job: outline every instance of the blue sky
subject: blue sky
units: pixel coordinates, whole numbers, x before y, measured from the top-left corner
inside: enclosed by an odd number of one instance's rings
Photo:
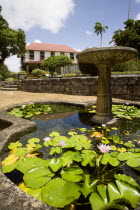
[[[113,35],[113,32],[119,29],[123,29],[123,22],[127,20],[128,16],[128,9],[130,0],[19,0],[1,0],[1,4],[3,8],[2,14],[8,21],[11,28],[16,29],[20,28],[24,30],[26,35],[26,42],[29,43],[38,42],[60,44],[64,44],[72,47],[75,49],[82,50],[88,47],[100,47],[100,37],[95,34],[93,29],[96,22],[101,22],[103,26],[106,25],[109,27],[103,35],[103,46],[109,46],[109,42],[110,42]],[[140,0],[131,0],[130,19],[140,19]],[[6,60],[6,63],[11,71],[19,71],[19,60],[15,56],[13,56]]]

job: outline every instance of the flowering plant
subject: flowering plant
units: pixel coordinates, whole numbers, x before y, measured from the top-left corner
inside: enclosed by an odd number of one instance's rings
[[[135,208],[140,201],[140,187],[137,181],[127,173],[127,176],[125,173],[125,167],[126,167],[132,170],[138,171],[140,167],[140,152],[138,148],[130,150],[131,143],[128,142],[125,146],[126,152],[116,149],[121,142],[121,141],[117,136],[113,136],[108,140],[114,143],[113,145],[99,144],[97,147],[92,145],[92,139],[82,134],[79,135],[75,132],[69,132],[69,137],[62,136],[57,132],[52,132],[49,137],[45,137],[43,145],[41,145],[39,139],[35,138],[28,140],[28,144],[24,148],[20,142],[12,143],[9,145],[10,153],[2,162],[2,169],[3,173],[8,173],[14,170],[20,171],[23,175],[23,181],[19,186],[22,190],[47,204],[58,208],[62,208],[73,205],[81,205],[88,209],[92,208],[93,210],[114,209],[124,209],[125,206],[131,206],[131,208]],[[36,152],[43,146],[47,147],[49,152],[49,156],[47,160],[42,159],[41,154]],[[104,137],[102,141],[107,141]]]

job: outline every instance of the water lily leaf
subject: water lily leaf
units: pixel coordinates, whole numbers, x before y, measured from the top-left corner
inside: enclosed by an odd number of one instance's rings
[[[81,150],[82,148],[86,149],[90,149],[91,145],[91,141],[89,140],[88,139],[86,136],[80,135],[72,135],[74,136],[70,137],[69,141],[70,141],[73,146],[74,146],[76,150]]]
[[[73,182],[78,182],[82,180],[83,178],[81,174],[83,174],[83,171],[80,167],[76,166],[69,166],[71,167],[62,169],[61,174],[62,178],[68,181]]]
[[[15,169],[16,169],[18,162],[19,161],[15,162],[10,165],[2,165],[2,172],[4,173],[8,173],[14,170]]]
[[[124,152],[126,153],[119,153],[118,156],[118,160],[123,161],[130,159],[133,157],[134,157],[134,153],[128,152]]]
[[[92,193],[89,199],[90,202],[93,210],[96,209],[94,210],[99,210],[103,209],[103,208],[105,204],[103,200],[98,193],[94,192],[95,193]]]
[[[51,137],[60,136],[60,133],[58,132],[53,132],[48,135]]]
[[[50,145],[54,146],[58,146],[59,142],[63,142],[66,143],[68,138],[65,136],[56,136],[51,140],[51,144]]]
[[[88,130],[85,128],[80,128],[78,129],[82,132],[86,132]]]
[[[116,165],[117,167],[120,163],[120,161],[117,161],[119,160],[115,157],[111,157],[111,155],[109,159],[109,164],[115,167]]]
[[[63,165],[63,162],[61,158],[52,158],[49,163],[49,165],[54,172],[58,171]]]
[[[135,145],[131,143],[127,143],[129,142],[125,143],[124,142],[124,146],[131,148],[136,146]]]
[[[78,185],[72,182],[68,182],[62,179],[58,178],[56,178],[45,185],[45,186],[42,190],[42,198],[43,202],[51,206],[58,207],[58,208],[62,208],[67,205],[71,203],[75,200],[79,198],[80,194],[79,192],[80,188]]]
[[[63,150],[59,147],[52,147],[49,153],[49,155],[54,155],[56,152],[56,154],[60,154],[62,151]]]
[[[30,188],[28,188],[23,184],[25,183],[21,183],[19,186],[19,188],[28,194],[32,196],[41,201],[42,201],[41,194],[42,188],[34,189],[34,190]]]
[[[140,166],[140,158],[132,158],[128,160],[127,160],[126,164],[131,167],[135,167],[133,168],[138,167]]]
[[[45,185],[45,184],[51,180],[51,177],[55,176],[54,175],[48,168],[42,167],[36,167],[38,168],[34,168],[28,171],[23,177],[23,179],[25,183],[26,187],[32,188],[33,189],[37,189]]]
[[[18,159],[19,161],[19,157],[18,157],[13,154],[9,154],[11,155],[7,155],[9,156],[7,157],[2,161],[2,165],[11,165],[17,161]]]
[[[68,151],[64,153],[63,154],[61,158],[63,162],[63,166],[68,166],[74,162],[72,161],[80,162],[82,158],[82,157],[79,151],[74,152],[70,151]]]
[[[108,190],[110,202],[113,202],[114,200],[122,198],[121,194],[119,190],[116,185],[112,182],[111,182],[109,183],[108,184]]]
[[[128,184],[125,183],[121,181],[116,180],[116,183],[123,198],[125,198],[127,201],[128,199],[133,208],[137,208],[136,207],[140,201],[140,192],[136,189]]]
[[[118,155],[118,152],[112,152],[111,151],[110,156],[115,157],[119,156]]]
[[[21,148],[18,148],[14,153],[15,156],[24,156],[28,153],[27,148],[23,148],[25,147]]]
[[[18,141],[13,143],[12,143],[7,147],[11,150],[12,150],[16,148],[21,147],[23,145]]]
[[[102,184],[103,185],[97,185],[97,189],[105,204],[106,203],[108,202],[107,193],[107,186],[106,186]]]
[[[84,196],[86,198],[90,193],[95,191],[96,187],[97,184],[99,180],[97,179],[95,179],[91,184],[90,180],[90,176],[91,175],[87,174],[85,176],[85,181],[83,185],[82,185],[80,190]]]
[[[27,141],[29,142],[27,143],[32,144],[40,142],[40,139],[39,138],[32,138]]]
[[[72,136],[77,134],[77,133],[73,131],[74,132],[70,131],[72,132],[67,132],[69,133],[67,134]]]
[[[102,164],[105,165],[108,163],[110,158],[111,158],[110,154],[106,153],[108,154],[103,154],[101,161]]]
[[[133,186],[133,187],[140,188],[140,187],[131,176],[127,176],[124,174],[115,174],[114,177],[118,180],[125,182]]]
[[[117,145],[120,141],[120,137],[115,135],[112,136],[108,139],[110,139],[114,142],[112,143],[117,143]]]
[[[82,152],[83,162],[82,160],[82,165],[85,166],[88,164],[92,167],[95,166],[95,160],[96,152],[95,151],[87,150],[83,150]]]
[[[19,161],[18,165],[17,166],[17,170],[18,170],[24,174],[26,173],[33,168],[40,167],[38,166],[43,167],[47,167],[49,162],[48,160],[43,160],[39,158],[35,157],[31,158],[25,158]]]

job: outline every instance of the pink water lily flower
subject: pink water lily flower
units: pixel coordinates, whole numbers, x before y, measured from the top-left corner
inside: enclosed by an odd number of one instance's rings
[[[48,142],[52,139],[50,137],[46,137],[43,139],[45,142]]]
[[[111,148],[112,150],[111,146],[107,146],[106,144],[101,144],[97,145],[97,146],[102,153],[106,153],[110,152]]]
[[[59,141],[58,144],[58,146],[63,146],[67,144],[63,141]]]

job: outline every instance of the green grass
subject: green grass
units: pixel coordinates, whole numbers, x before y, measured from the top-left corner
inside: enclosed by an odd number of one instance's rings
[[[140,75],[140,71],[127,71],[125,72],[112,72],[112,74],[138,74],[139,73]]]

